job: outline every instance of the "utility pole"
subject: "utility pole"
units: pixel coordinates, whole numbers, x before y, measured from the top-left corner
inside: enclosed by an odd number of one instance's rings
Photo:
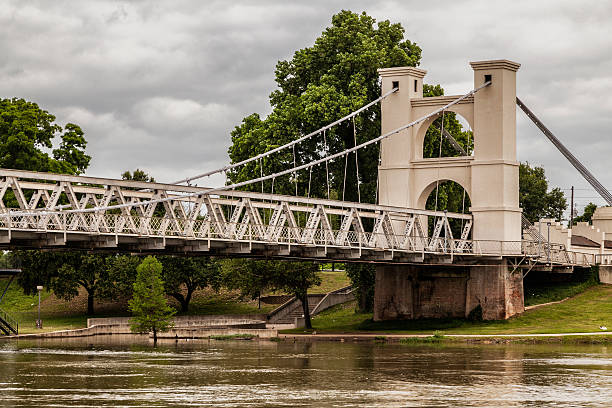
[[[574,186],[571,186],[571,200],[570,215],[570,219],[569,228],[571,229],[573,225],[574,211]]]

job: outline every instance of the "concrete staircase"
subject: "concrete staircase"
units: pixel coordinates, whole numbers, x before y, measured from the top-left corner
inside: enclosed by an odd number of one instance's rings
[[[351,285],[326,294],[312,294],[308,295],[308,304],[311,317],[328,308],[354,299]],[[294,297],[289,300],[268,314],[268,323],[281,324],[296,324],[296,318],[303,318],[303,310],[301,301]]]

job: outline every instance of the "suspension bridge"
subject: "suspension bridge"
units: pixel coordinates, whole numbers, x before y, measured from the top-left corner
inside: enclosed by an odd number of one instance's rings
[[[550,240],[550,219],[546,238],[541,224],[533,225],[524,218],[518,202],[518,163],[516,155],[516,103],[585,177],[606,198],[610,194],[516,96],[516,73],[520,65],[506,60],[471,62],[475,85],[467,94],[454,96],[423,97],[424,70],[411,67],[381,68],[382,96],[329,125],[249,159],[168,184],[0,169],[0,247],[4,249],[52,249],[249,257],[271,257],[377,263],[375,319],[430,317],[445,315],[466,315],[479,304],[486,318],[503,318],[522,312],[522,279],[525,274],[538,269],[585,267],[608,262],[612,257],[603,243],[597,249],[562,239]],[[361,149],[380,144],[377,204],[298,196],[242,191],[244,187],[302,173],[310,174],[317,165],[329,171],[330,161],[347,162],[349,156],[356,155]],[[473,152],[466,151],[442,126],[440,133],[460,152],[458,157],[423,158],[423,145],[426,133],[435,120],[452,111],[464,117],[473,133]],[[379,103],[381,111],[381,135],[359,144],[355,133],[355,146],[336,152],[329,151],[325,134],[343,122],[354,122],[356,117]],[[272,174],[256,174],[249,180],[211,188],[191,185],[214,174],[225,173],[293,149],[294,164]],[[463,213],[425,210],[426,200],[446,180],[458,182],[469,197],[472,206]],[[301,165],[295,163],[295,146],[313,138],[323,146],[324,157]]]

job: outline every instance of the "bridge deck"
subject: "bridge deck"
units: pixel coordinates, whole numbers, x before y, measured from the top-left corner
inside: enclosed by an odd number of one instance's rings
[[[590,265],[598,262],[597,255],[568,252],[563,247],[526,240],[517,242],[477,241],[469,239],[472,223],[471,215],[329,200],[237,191],[212,191],[208,188],[9,170],[0,170],[0,204],[3,208],[0,218],[0,248],[13,249],[17,248],[76,249],[139,252],[157,252],[183,254],[206,254],[222,256],[254,256],[346,260],[370,262],[426,262],[435,263],[472,262],[476,259],[508,257],[525,259],[531,262],[559,265]],[[432,233],[428,232],[430,219],[433,223]],[[457,237],[453,237],[453,228],[460,231]]]

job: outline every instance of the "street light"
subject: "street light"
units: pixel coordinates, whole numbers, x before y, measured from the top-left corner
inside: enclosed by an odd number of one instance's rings
[[[41,293],[42,289],[43,291],[43,286],[39,286],[41,285],[37,286],[38,296],[38,318],[36,322],[36,326],[38,329],[42,329],[42,322],[40,317],[40,313]]]

